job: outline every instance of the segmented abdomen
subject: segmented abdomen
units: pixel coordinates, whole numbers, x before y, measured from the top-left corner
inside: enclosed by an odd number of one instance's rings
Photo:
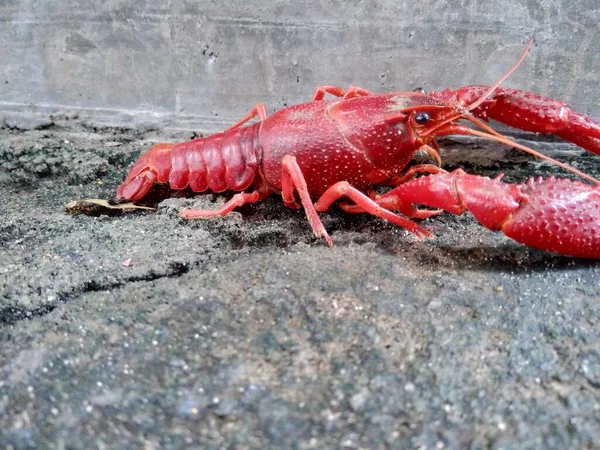
[[[260,157],[260,145],[258,139],[259,123],[253,125],[178,144],[174,146],[170,153],[170,169],[168,173],[168,179],[161,180],[160,173],[157,182],[164,182],[168,181],[172,189],[183,189],[188,186],[195,192],[201,192],[209,189],[215,192],[220,192],[230,189],[238,191],[246,189],[252,182],[255,176]]]

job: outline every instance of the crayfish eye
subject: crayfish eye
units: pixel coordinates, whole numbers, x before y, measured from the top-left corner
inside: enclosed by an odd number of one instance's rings
[[[425,125],[429,122],[430,118],[430,116],[429,114],[425,112],[420,112],[422,113],[418,113],[415,117],[415,122],[420,125]]]
[[[418,87],[414,89],[413,92],[418,92],[422,94],[426,94],[427,93],[425,89],[421,87]]]

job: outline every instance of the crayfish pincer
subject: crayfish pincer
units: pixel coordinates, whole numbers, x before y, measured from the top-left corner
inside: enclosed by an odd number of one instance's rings
[[[484,225],[527,245],[572,256],[600,259],[600,191],[599,180],[502,136],[484,123],[490,118],[530,132],[551,133],[600,155],[600,124],[560,102],[537,94],[498,87],[522,62],[532,44],[532,39],[516,64],[492,86],[468,86],[457,89],[426,93],[422,90],[376,94],[357,87],[319,86],[310,102],[287,107],[268,117],[263,104],[256,105],[248,115],[223,132],[177,144],[158,144],[141,156],[118,189],[116,201],[140,202],[155,184],[168,184],[173,191],[188,188],[195,192],[239,191],[217,210],[184,210],[179,215],[188,219],[224,216],[242,205],[260,201],[275,193],[280,194],[286,207],[303,207],[314,233],[333,244],[318,215],[340,199],[339,206],[349,213],[369,213],[405,228],[421,238],[432,236],[430,232],[411,219],[426,219],[445,210],[457,214],[468,210]],[[436,138],[457,134],[476,136],[506,144],[554,163],[588,180],[591,184],[551,178],[514,185],[458,171],[448,173],[433,165],[423,164],[404,170],[417,151],[424,151],[440,165],[441,159]],[[372,189],[379,186],[393,186],[393,190],[381,195]],[[439,210],[417,209],[414,205],[425,205]],[[461,120],[477,126],[480,130],[466,126]]]
[[[600,185],[593,186],[579,182],[551,177],[547,179],[531,179],[522,184],[508,184],[500,181],[501,176],[494,179],[468,174],[459,169],[449,173],[439,169],[439,173],[417,178],[396,187],[378,198],[389,206],[418,204],[440,209],[457,215],[469,211],[483,225],[492,230],[501,231],[508,237],[532,247],[578,257],[600,258]]]

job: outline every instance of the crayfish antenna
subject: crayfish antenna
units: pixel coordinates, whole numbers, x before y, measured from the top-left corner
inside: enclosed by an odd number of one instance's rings
[[[472,111],[475,109],[488,99],[500,85],[503,82],[518,68],[526,56],[530,49],[534,41],[533,37],[527,45],[524,51],[517,62],[502,76],[488,89],[488,91],[476,101],[467,107],[467,110]]]
[[[470,105],[464,108],[458,108],[458,112],[438,123],[433,127],[422,133],[423,137],[438,133],[448,125],[459,119],[464,118],[470,120],[475,123],[467,112],[473,111],[475,109],[492,96],[494,92],[520,65],[529,51],[534,41],[533,37],[528,43],[525,49],[517,62],[503,75],[477,100]],[[429,105],[419,105],[413,107],[405,108],[402,112],[404,113],[422,110],[426,108],[429,110],[434,109],[447,109],[449,106],[442,105],[433,107]],[[500,134],[495,132],[488,127],[482,127],[496,136],[501,136]],[[477,123],[479,126],[480,122]]]
[[[536,151],[530,148],[517,143],[497,132],[478,119],[471,115],[465,114],[460,118],[468,120],[485,130],[487,133],[480,132],[475,130],[468,129],[467,134],[474,135],[510,145],[534,156],[540,159],[548,161],[560,167],[594,183],[600,184],[600,181],[570,166]],[[525,49],[517,62],[486,91],[481,97],[466,108],[469,111],[473,111],[489,98],[500,85],[504,81],[519,67],[529,51],[534,41],[533,37],[527,45]],[[445,123],[440,125],[451,122],[447,119]],[[454,120],[460,117],[456,117]]]
[[[438,137],[455,134],[476,136],[508,145],[530,154],[538,158],[552,163],[557,166],[573,173],[596,184],[600,184],[600,181],[595,178],[568,165],[518,143],[497,132],[468,112],[454,115],[445,119],[440,123],[433,127],[421,133],[422,137],[429,136],[434,134]],[[460,119],[465,119],[484,129],[486,132],[477,131],[453,122]]]
[[[596,184],[600,184],[600,181],[593,177],[580,171],[569,165],[552,158],[526,146],[522,145],[503,135],[497,132],[480,120],[470,115],[467,115],[462,117],[470,121],[485,130],[487,132],[483,132],[464,127],[458,126],[454,128],[455,132],[462,129],[465,133],[506,144],[530,154],[540,159],[553,163],[553,164]]]

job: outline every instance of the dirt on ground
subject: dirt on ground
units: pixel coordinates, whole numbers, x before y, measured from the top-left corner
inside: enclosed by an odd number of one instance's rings
[[[67,214],[62,205],[77,198],[112,198],[132,161],[155,142],[191,139],[192,133],[150,129],[97,128],[75,121],[40,121],[27,124],[9,123],[0,132],[0,447],[12,449],[43,448],[89,449],[262,448],[332,449],[337,448],[595,448],[600,440],[600,263],[530,249],[479,226],[469,214],[459,217],[444,214],[422,222],[436,237],[423,241],[387,222],[364,215],[349,215],[335,209],[321,215],[336,245],[331,249],[314,237],[303,212],[285,208],[277,195],[220,219],[185,221],[176,215],[185,206],[213,208],[226,198],[219,194],[161,201],[156,212],[93,217]],[[505,172],[507,181],[523,180],[532,175],[564,174],[555,168],[496,144],[444,141],[442,155],[449,169],[460,166],[471,172],[489,175]],[[598,177],[600,160],[572,147],[548,141],[531,145]]]

